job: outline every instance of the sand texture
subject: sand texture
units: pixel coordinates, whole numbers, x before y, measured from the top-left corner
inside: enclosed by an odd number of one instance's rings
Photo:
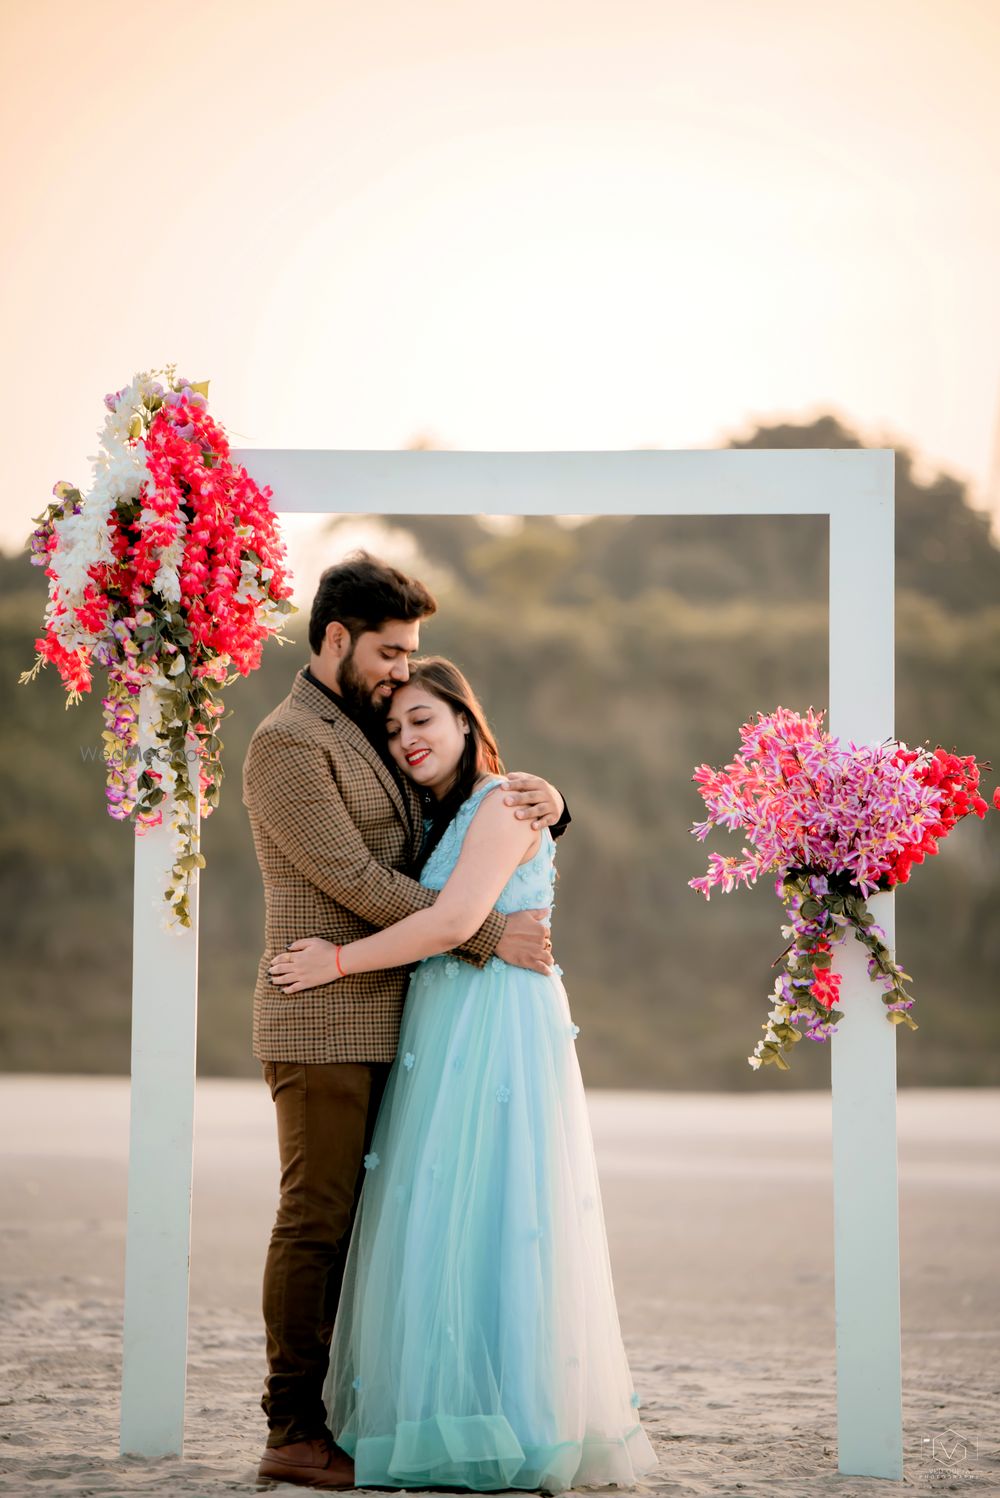
[[[1000,1093],[992,1090],[909,1090],[899,1097],[904,1453],[903,1483],[843,1475],[837,1469],[829,1094],[813,1092],[748,1095],[591,1092],[590,1100],[621,1320],[645,1423],[662,1464],[641,1490],[659,1494],[825,1495],[836,1498],[896,1491],[1000,1493],[1000,1275]],[[117,1455],[128,1124],[126,1079],[9,1075],[0,1079],[2,1343],[0,1493],[124,1496],[146,1492],[190,1495],[251,1492],[265,1431],[259,1404],[264,1368],[259,1281],[278,1188],[273,1106],[263,1082],[210,1079],[198,1083],[186,1428],[184,1457],[149,1462]]]

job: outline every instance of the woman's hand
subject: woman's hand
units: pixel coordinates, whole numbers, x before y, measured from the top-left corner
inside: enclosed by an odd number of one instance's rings
[[[339,977],[336,961],[337,946],[321,937],[312,936],[291,942],[284,951],[275,955],[270,964],[268,971],[271,982],[288,994],[331,982]]]

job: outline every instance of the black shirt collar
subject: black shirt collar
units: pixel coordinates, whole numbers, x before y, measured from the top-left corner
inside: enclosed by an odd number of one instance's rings
[[[360,721],[357,714],[342,695],[334,691],[312,673],[308,665],[303,668],[302,674],[304,678],[321,691],[344,712],[356,722]]]
[[[363,713],[356,703],[332,689],[316,677],[308,665],[303,668],[303,677],[311,684],[320,690],[347,716],[364,732],[366,737],[383,753],[384,744],[379,740],[383,737],[376,732],[377,725],[370,714]]]

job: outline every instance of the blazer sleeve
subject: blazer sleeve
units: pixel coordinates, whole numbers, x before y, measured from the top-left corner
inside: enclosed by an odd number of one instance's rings
[[[243,801],[291,863],[310,881],[330,897],[380,930],[435,902],[438,894],[402,873],[380,863],[373,857],[344,803],[321,745],[271,726],[253,735],[243,766]],[[503,915],[493,910],[473,937],[453,952],[480,967],[494,954],[507,922]]]
[[[564,807],[559,819],[549,829],[551,837],[555,839],[561,836],[569,825],[572,820],[569,809],[564,797]]]

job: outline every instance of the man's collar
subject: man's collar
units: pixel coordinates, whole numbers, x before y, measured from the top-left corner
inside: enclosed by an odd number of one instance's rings
[[[303,679],[321,692],[343,712],[356,720],[356,713],[341,693],[335,691],[313,674],[308,664],[302,668],[301,674]]]
[[[327,720],[336,721],[339,713],[354,721],[340,696],[318,680],[311,672],[308,664],[297,671],[292,687],[292,696],[302,702]]]

